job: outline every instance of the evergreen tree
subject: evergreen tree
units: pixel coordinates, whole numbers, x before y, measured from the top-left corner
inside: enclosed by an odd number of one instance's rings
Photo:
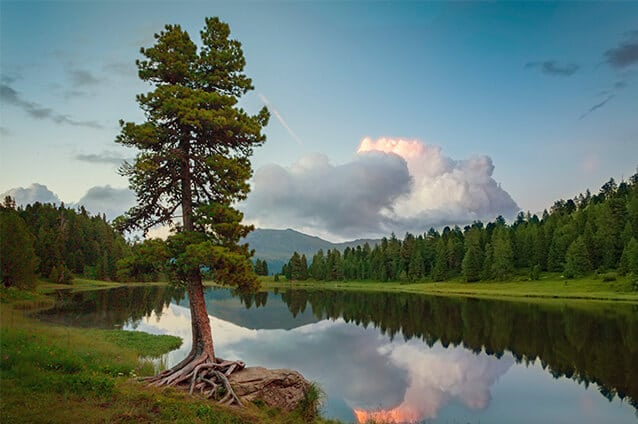
[[[322,249],[319,249],[313,257],[309,270],[309,276],[316,280],[325,280],[326,278],[324,253]]]
[[[420,249],[415,249],[412,253],[408,267],[408,279],[413,282],[420,280],[424,277],[425,273],[424,266],[424,262],[421,253]]]
[[[173,224],[173,215],[181,215],[181,223],[166,242],[172,259],[169,275],[171,280],[187,285],[193,335],[192,348],[186,359],[172,369],[157,376],[155,385],[174,384],[176,380],[190,381],[195,364],[216,364],[216,359],[202,284],[202,267],[207,266],[217,282],[249,288],[257,282],[250,263],[248,246],[238,243],[253,228],[241,224],[243,215],[231,206],[236,202],[245,199],[250,188],[248,181],[252,173],[250,158],[254,148],[266,141],[261,128],[267,124],[269,113],[265,107],[253,117],[237,106],[240,97],[253,89],[252,82],[244,73],[245,61],[240,42],[230,39],[230,27],[216,18],[206,18],[204,29],[200,32],[201,42],[197,45],[179,25],[168,25],[157,35],[153,47],[140,49],[144,59],[137,61],[139,78],[153,86],[153,91],[136,96],[138,103],[145,115],[145,122],[139,124],[121,121],[121,132],[115,142],[139,150],[133,164],[126,164],[121,170],[137,196],[137,206],[130,209],[122,223],[124,229],[138,228],[145,231],[158,224]]]
[[[479,246],[471,242],[464,256],[462,267],[463,275],[464,279],[468,282],[474,282],[479,280],[481,272],[483,260],[481,252]]]
[[[8,201],[5,198],[5,205],[0,207],[0,279],[3,285],[7,287],[13,286],[23,288],[30,288],[35,286],[36,270],[39,261],[35,253],[34,244],[34,238],[30,233],[24,221],[13,208],[15,205],[12,200]]]
[[[302,272],[301,256],[295,251],[288,264],[289,280],[299,280]]]
[[[447,273],[448,271],[447,266],[448,262],[447,253],[447,248],[446,243],[443,237],[438,240],[437,245],[436,252],[435,261],[432,273],[432,277],[434,281],[444,281],[447,277]]]
[[[493,244],[492,275],[496,280],[503,281],[510,277],[514,270],[513,253],[511,243],[507,229],[505,227],[501,227],[495,232],[495,236],[493,239]]]
[[[300,265],[299,274],[298,278],[301,280],[307,280],[308,278],[308,270],[307,259],[304,253],[301,257],[300,260]]]
[[[638,277],[638,242],[636,238],[632,238],[628,243],[625,248],[623,254],[623,261],[625,264],[624,266],[627,272],[631,273],[634,277]]]
[[[591,264],[584,239],[581,235],[568,248],[566,255],[566,260],[564,272],[565,277],[569,278],[580,277],[591,271]]]

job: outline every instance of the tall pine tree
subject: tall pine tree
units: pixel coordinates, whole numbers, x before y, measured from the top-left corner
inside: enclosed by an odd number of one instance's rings
[[[173,265],[169,272],[172,280],[187,286],[189,298],[192,327],[192,350],[184,360],[171,369],[158,375],[152,382],[157,385],[173,385],[191,380],[203,364],[208,371],[217,365],[202,283],[202,267],[210,268],[215,279],[221,283],[250,287],[255,281],[247,246],[238,243],[253,228],[241,224],[242,214],[230,205],[246,198],[252,172],[250,160],[254,148],[266,141],[261,128],[267,124],[269,113],[265,107],[253,117],[237,106],[240,97],[253,89],[252,82],[244,73],[245,61],[240,42],[230,39],[230,27],[216,18],[207,18],[200,34],[200,48],[179,25],[168,25],[157,35],[153,47],[140,49],[144,59],[137,61],[140,78],[153,86],[154,90],[136,97],[146,119],[142,124],[120,121],[121,131],[115,142],[139,150],[133,164],[126,164],[121,170],[137,196],[137,205],[130,210],[121,224],[125,228],[139,228],[145,231],[158,224],[172,224],[175,217],[180,216],[181,222],[167,242]]]

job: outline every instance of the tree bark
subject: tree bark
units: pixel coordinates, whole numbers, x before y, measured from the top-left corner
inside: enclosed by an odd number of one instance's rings
[[[189,304],[191,313],[192,335],[192,349],[189,355],[196,358],[203,354],[207,355],[209,359],[214,362],[215,358],[214,350],[209,318],[207,313],[200,269],[191,270],[187,283],[188,287]],[[194,231],[193,214],[192,185],[190,163],[190,146],[188,138],[184,138],[180,143],[180,147],[183,154],[182,159],[181,179],[182,191],[182,214],[183,226],[185,231]]]
[[[192,337],[192,348],[191,353],[195,358],[205,353],[213,362],[216,361],[209,317],[207,313],[201,276],[198,270],[189,280],[188,285],[188,289],[189,303],[191,315]]]
[[[194,231],[193,218],[193,209],[191,172],[190,165],[190,148],[188,139],[183,139],[180,143],[180,149],[182,153],[181,164],[181,186],[182,202],[181,200],[183,227],[184,231]]]

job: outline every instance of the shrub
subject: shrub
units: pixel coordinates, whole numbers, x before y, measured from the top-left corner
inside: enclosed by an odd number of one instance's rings
[[[316,382],[312,382],[309,386],[304,395],[304,397],[299,404],[298,407],[299,412],[303,421],[309,423],[314,421],[320,414],[320,410],[323,404],[325,397],[325,393]]]

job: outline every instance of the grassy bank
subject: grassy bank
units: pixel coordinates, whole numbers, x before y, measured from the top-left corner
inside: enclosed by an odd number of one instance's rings
[[[40,293],[0,288],[0,423],[40,422],[45,423],[83,422],[88,423],[175,423],[259,423],[263,422],[290,423],[304,422],[299,413],[286,414],[253,404],[242,409],[221,407],[215,403],[189,396],[180,390],[146,388],[134,378],[153,373],[152,363],[139,361],[141,357],[160,355],[178,347],[181,343],[180,338],[117,330],[82,329],[49,325],[29,317],[29,313],[51,306],[52,300]],[[84,281],[77,286],[86,290],[103,284]],[[46,291],[57,287],[45,284],[39,289]]]
[[[282,279],[276,283],[272,277],[262,277],[262,287],[285,289],[289,288],[347,290],[419,293],[434,295],[459,296],[486,298],[540,300],[549,299],[615,301],[638,303],[638,292],[635,288],[634,279],[627,277],[618,277],[613,281],[603,281],[603,277],[592,277],[577,279],[565,279],[557,275],[549,274],[537,281],[483,282],[469,283],[457,281],[410,283],[366,281],[339,281],[335,282],[313,281],[295,281],[289,282]]]

